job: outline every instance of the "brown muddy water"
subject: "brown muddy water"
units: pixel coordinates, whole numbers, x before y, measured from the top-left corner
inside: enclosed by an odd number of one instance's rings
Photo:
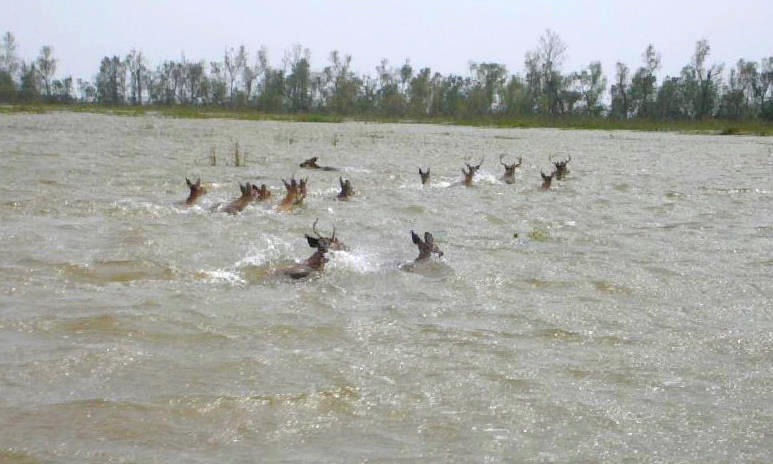
[[[622,132],[460,128],[434,125],[332,124],[183,120],[62,113],[42,115],[0,115],[0,461],[14,463],[215,462],[771,462],[773,444],[773,139]],[[271,277],[272,269],[311,256],[305,237],[317,217],[322,233],[335,229],[350,251],[332,253],[325,272],[299,282]],[[269,185],[274,197],[232,216],[211,209],[235,199],[243,182]],[[445,255],[408,272],[400,267],[417,257],[410,230],[431,231]],[[281,178],[309,177],[309,196],[291,215],[274,211],[284,193]],[[547,192],[540,191],[540,171],[571,154],[570,173]],[[186,178],[200,178],[210,191],[197,207],[185,208]],[[501,153],[524,160],[512,185],[501,182]],[[462,166],[486,157],[472,187],[460,186]],[[302,171],[297,164],[313,155],[341,172]],[[349,202],[335,201],[340,175],[351,180],[356,196]],[[236,141],[247,154],[247,167],[235,167],[229,152]],[[418,167],[432,167],[431,185],[420,186]],[[212,148],[218,165],[209,166]]]

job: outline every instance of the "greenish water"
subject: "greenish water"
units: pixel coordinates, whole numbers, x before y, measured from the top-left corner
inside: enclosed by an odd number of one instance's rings
[[[538,129],[489,129],[425,125],[349,123],[332,124],[174,119],[57,113],[0,115],[0,461],[7,462],[611,462],[767,462],[773,450],[773,144],[766,138]],[[307,258],[312,252],[304,237],[317,217],[321,231],[335,229],[350,251],[332,253],[324,273],[295,282],[270,276],[275,268]],[[239,196],[238,183],[269,185],[273,198],[231,216],[216,209]],[[410,230],[431,231],[445,256],[407,271],[400,267],[417,257]],[[276,213],[285,178],[309,177],[309,197],[291,214]],[[539,173],[571,154],[570,174],[543,193]],[[186,178],[200,178],[210,191],[194,208],[185,208]],[[511,186],[501,181],[500,153],[524,159]],[[486,158],[472,188],[460,186],[462,166]],[[313,155],[340,172],[301,171],[297,164]],[[351,180],[357,195],[349,202],[335,201],[340,176]],[[235,141],[247,155],[247,167],[235,167],[229,153]],[[420,186],[418,167],[433,169],[430,186]],[[213,148],[219,164],[209,165]]]

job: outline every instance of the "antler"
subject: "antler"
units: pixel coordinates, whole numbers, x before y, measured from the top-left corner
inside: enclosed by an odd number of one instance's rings
[[[316,226],[318,222],[318,218],[315,218],[315,220],[312,226],[313,231],[319,239],[324,239],[324,236],[320,234],[321,233],[317,230]],[[333,227],[332,236],[328,239],[332,242],[335,242],[336,229],[334,224]]]
[[[500,163],[505,167],[508,167],[508,165],[503,162],[503,157],[505,156],[504,154],[500,154],[499,159]]]
[[[318,222],[318,218],[315,218],[315,220],[312,227],[313,232],[315,233],[318,238],[322,238],[322,237],[316,228],[317,222]]]

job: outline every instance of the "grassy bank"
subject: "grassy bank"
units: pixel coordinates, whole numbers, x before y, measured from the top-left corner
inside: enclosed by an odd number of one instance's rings
[[[769,136],[773,135],[773,122],[757,121],[732,121],[715,119],[695,121],[639,120],[618,120],[577,116],[553,118],[531,117],[516,118],[495,116],[464,119],[438,118],[388,118],[369,115],[342,116],[316,113],[287,114],[281,113],[263,113],[250,108],[232,109],[217,107],[174,105],[176,106],[141,106],[65,105],[0,105],[0,113],[45,113],[57,111],[81,112],[128,116],[156,115],[175,118],[208,119],[213,118],[260,121],[265,120],[279,121],[336,123],[348,120],[393,123],[407,122],[505,128],[548,128],[598,130],[666,131],[688,133],[731,135],[750,135]]]

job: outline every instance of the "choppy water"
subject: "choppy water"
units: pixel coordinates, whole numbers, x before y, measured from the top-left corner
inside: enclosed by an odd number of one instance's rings
[[[69,113],[0,116],[0,462],[599,462],[771,462],[773,443],[773,139],[647,133],[476,129],[432,125],[314,124],[128,118]],[[303,237],[318,216],[322,231],[335,230],[352,250],[333,254],[325,272],[305,282],[266,278],[267,269],[311,255]],[[268,183],[275,195],[269,205],[255,204],[236,217],[209,209],[239,196],[238,182]],[[410,273],[398,268],[418,255],[409,230],[431,231],[446,256]],[[303,206],[289,215],[273,211],[283,192],[281,180],[294,174],[308,176],[310,193]],[[539,191],[539,170],[550,170],[549,155],[572,156],[569,176],[548,192]],[[198,207],[184,209],[185,177],[201,178],[212,190]],[[525,158],[514,186],[501,183],[500,152]],[[486,158],[473,188],[459,186],[462,164]],[[351,202],[335,202],[339,174],[351,179],[358,194]],[[313,155],[342,173],[299,170],[297,163]],[[247,167],[234,167],[227,153],[234,140],[247,152]],[[432,186],[421,188],[417,167],[432,167]],[[210,167],[207,157],[214,146],[219,165]]]

